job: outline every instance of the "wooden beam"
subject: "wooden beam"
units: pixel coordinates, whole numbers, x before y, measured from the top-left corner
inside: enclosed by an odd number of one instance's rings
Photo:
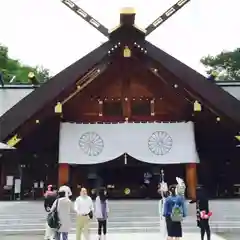
[[[149,91],[153,92],[156,97],[162,97],[167,101],[164,101],[168,103],[167,108],[174,114],[178,113],[182,116],[184,115],[187,110],[188,105],[187,104],[186,100],[184,100],[184,96],[178,96],[178,94],[175,94],[174,89],[166,85],[159,79],[157,79],[157,77],[152,74],[146,69],[147,70],[142,70],[138,73],[138,77],[142,79],[144,79],[144,83],[145,85],[149,90]]]
[[[130,119],[132,114],[131,111],[131,77],[134,71],[134,68],[132,64],[132,59],[127,59],[125,58],[122,62],[120,66],[122,67],[118,70],[120,70],[118,74],[122,76],[122,83],[121,96],[122,102],[123,114],[124,118]]]
[[[130,87],[131,81],[129,76],[127,77],[126,77],[122,80],[122,84],[121,97],[122,101],[123,115],[124,117],[129,119],[131,116],[131,98]]]

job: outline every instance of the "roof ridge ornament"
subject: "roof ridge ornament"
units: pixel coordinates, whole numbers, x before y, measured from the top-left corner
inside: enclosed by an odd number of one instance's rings
[[[81,8],[74,2],[71,0],[61,0],[64,5],[65,5],[78,15],[87,22],[95,28],[101,33],[105,36],[108,37],[109,37],[109,30],[102,24],[85,11]]]
[[[146,32],[146,36],[153,32],[155,30],[162,24],[166,21],[176,13],[184,6],[192,0],[179,0],[178,2],[171,7],[161,15],[145,28]]]
[[[141,30],[145,35],[146,36],[153,32],[155,30],[162,24],[177,12],[191,0],[180,0],[161,15],[143,30],[139,28],[134,24],[135,22],[135,18],[136,12],[134,8],[132,7],[123,7],[120,11],[120,25],[115,28],[111,31],[93,17],[81,8],[72,0],[61,0],[61,2],[69,8],[87,22],[95,28],[101,33],[108,38],[112,32],[118,28],[122,25],[130,25],[137,29]]]

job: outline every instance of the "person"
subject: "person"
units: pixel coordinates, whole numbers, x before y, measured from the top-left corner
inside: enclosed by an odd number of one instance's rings
[[[65,191],[64,192],[66,193],[66,197],[71,198],[72,194],[72,192],[70,188],[66,182],[65,184],[64,184],[59,188],[59,192]]]
[[[164,207],[166,199],[168,196],[169,190],[168,192],[168,187],[167,183],[162,180],[162,181],[158,186],[158,193],[161,194],[161,198],[159,202],[159,207],[160,223],[160,231],[162,235],[163,238],[166,239],[167,235],[166,221],[163,215]]]
[[[196,203],[196,209],[197,221],[197,225],[200,229],[201,236],[201,240],[204,240],[205,232],[207,236],[207,240],[210,240],[211,238],[211,232],[209,223],[209,219],[212,214],[213,213],[209,211],[209,201],[207,197],[207,195],[205,191],[202,187],[198,187],[196,190],[196,200],[193,200],[188,203],[192,204],[190,203]]]
[[[165,217],[168,237],[167,239],[170,240],[174,238],[177,240],[182,237],[182,229],[181,222],[186,215],[186,210],[184,200],[184,198],[180,196],[176,195],[176,188],[175,186],[171,186],[169,190],[170,191],[170,195],[166,200],[164,205],[163,216]]]
[[[98,194],[97,198],[96,196],[95,209],[95,216],[98,222],[98,234],[99,240],[101,239],[102,232],[103,230],[104,239],[106,238],[107,228],[107,221],[109,210],[108,202],[105,188],[100,188]]]
[[[69,198],[67,196],[66,198],[66,193],[65,191],[61,191],[59,192],[58,193],[58,199],[56,199],[52,206],[51,211],[52,211],[57,208],[58,215],[60,224],[60,228],[58,229],[57,230],[55,238],[56,240],[60,240],[60,239],[64,240],[68,240],[68,235],[71,228],[71,211],[74,211],[73,204]]]
[[[76,235],[76,240],[81,240],[82,234],[83,233],[85,240],[89,240],[89,229],[90,219],[94,218],[93,217],[93,202],[90,196],[88,196],[86,188],[81,188],[80,195],[76,200],[74,204],[74,208],[77,214]]]
[[[143,180],[145,192],[145,198],[149,198],[150,196],[150,188],[152,177],[153,177],[151,173],[147,171],[147,172],[144,173]]]
[[[49,213],[54,202],[57,198],[57,191],[55,190],[54,189],[52,185],[48,185],[47,190],[44,195],[44,207],[47,213]],[[44,240],[49,240],[53,238],[55,235],[55,231],[48,226],[48,223],[46,223],[45,232]]]

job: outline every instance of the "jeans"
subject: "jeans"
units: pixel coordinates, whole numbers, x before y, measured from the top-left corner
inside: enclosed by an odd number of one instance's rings
[[[56,235],[55,239],[57,240],[61,240],[61,236],[62,236],[62,240],[68,240],[68,233],[66,232],[57,232]]]

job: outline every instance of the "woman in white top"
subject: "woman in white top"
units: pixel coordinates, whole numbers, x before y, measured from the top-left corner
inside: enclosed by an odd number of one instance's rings
[[[96,199],[95,206],[95,217],[97,218],[98,222],[98,233],[99,239],[101,239],[102,231],[105,239],[105,237],[107,232],[107,221],[109,210],[108,201],[106,195],[106,191],[104,188],[100,188]]]
[[[60,227],[57,231],[55,240],[56,239],[57,240],[63,239],[61,240],[68,240],[68,233],[70,232],[71,226],[71,211],[75,211],[73,209],[73,204],[71,201],[66,195],[65,191],[61,191],[63,192],[59,192],[59,198],[54,202],[52,207],[51,210],[52,211],[57,207],[58,216],[60,221]],[[62,239],[61,237],[62,235]]]

